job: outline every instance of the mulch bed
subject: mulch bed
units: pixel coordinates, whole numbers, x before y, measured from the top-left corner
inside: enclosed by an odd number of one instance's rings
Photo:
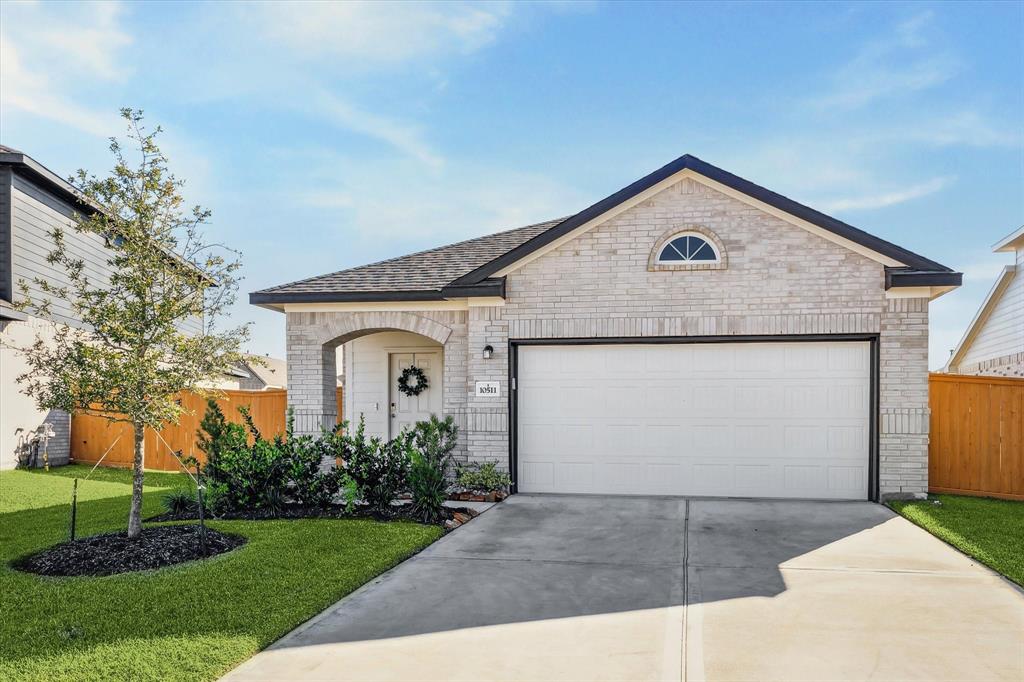
[[[412,504],[393,505],[387,513],[382,513],[371,507],[359,505],[349,512],[339,505],[324,507],[310,507],[290,504],[273,513],[262,510],[243,512],[227,512],[210,520],[260,520],[283,519],[328,518],[357,518],[384,521],[405,520],[417,522],[423,522],[412,513]],[[190,511],[183,514],[165,513],[145,519],[149,522],[158,522],[188,520],[195,520],[199,517],[197,511]],[[477,513],[465,508],[455,508],[445,507],[442,512],[443,516],[437,525],[444,525],[447,521],[455,519],[460,514],[472,517]]]
[[[100,576],[154,569],[225,553],[246,543],[246,537],[223,533],[207,528],[206,533],[207,552],[202,554],[200,548],[199,527],[195,524],[144,528],[139,538],[129,540],[124,532],[101,534],[59,544],[15,562],[13,567],[23,571],[49,576]]]

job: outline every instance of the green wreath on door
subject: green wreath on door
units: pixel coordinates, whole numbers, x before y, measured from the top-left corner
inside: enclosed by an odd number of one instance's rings
[[[398,388],[401,393],[413,398],[429,388],[429,383],[426,375],[421,368],[411,365],[403,369],[398,379]]]

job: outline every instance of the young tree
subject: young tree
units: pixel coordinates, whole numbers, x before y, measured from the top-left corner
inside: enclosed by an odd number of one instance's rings
[[[73,413],[90,413],[131,424],[134,431],[133,485],[127,537],[140,535],[144,454],[144,429],[177,422],[183,409],[174,394],[186,390],[204,392],[203,383],[229,369],[241,359],[239,348],[248,335],[247,326],[220,329],[217,323],[237,294],[238,253],[205,241],[201,230],[212,214],[199,206],[186,210],[181,193],[182,182],[172,175],[155,139],[162,129],[145,130],[142,111],[122,109],[134,158],[130,160],[115,137],[110,140],[115,166],[109,177],[100,178],[81,170],[70,180],[96,210],[77,212],[73,219],[75,232],[101,236],[107,244],[109,281],[97,281],[68,245],[63,230],[57,228],[50,234],[55,245],[47,260],[66,271],[66,284],[34,279],[43,296],[31,299],[26,281],[19,284],[25,297],[20,306],[54,322],[50,306],[57,297],[70,303],[83,328],[55,324],[55,338],[48,342],[37,336],[32,346],[20,349],[30,368],[17,379],[41,409],[58,409]],[[184,322],[201,321],[202,333],[184,331]]]

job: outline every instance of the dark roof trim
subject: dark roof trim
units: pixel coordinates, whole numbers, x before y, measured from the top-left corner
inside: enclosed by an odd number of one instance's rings
[[[438,301],[456,298],[505,296],[505,278],[493,278],[477,284],[462,286],[451,286],[438,290],[378,291],[356,292],[316,292],[280,293],[271,291],[255,292],[249,294],[249,302],[254,305],[327,302],[382,302],[405,301]]]
[[[466,285],[458,285],[454,284],[446,286],[441,290],[445,298],[480,297],[500,297],[504,298],[506,293],[506,278],[493,278],[487,279],[479,283]]]
[[[279,293],[267,292],[254,292],[249,294],[249,302],[256,305],[267,304],[328,302],[378,302],[401,301],[425,301],[444,300],[444,296],[438,291],[372,291],[368,292],[346,292],[342,293],[322,292]]]
[[[681,171],[688,169],[860,245],[919,270],[928,271],[951,272],[949,268],[767,189],[687,154],[682,156],[517,247],[455,280],[452,284],[457,285],[476,283],[507,267]]]
[[[947,271],[926,271],[898,268],[886,268],[885,275],[885,289],[904,287],[939,286],[948,286],[959,287],[962,283],[962,273]]]
[[[82,194],[71,184],[29,156],[21,152],[12,150],[0,152],[0,164],[12,166],[15,171],[24,174],[30,179],[41,183],[49,190],[62,199],[93,212],[102,212],[102,207],[90,200]]]
[[[82,208],[91,215],[105,212],[104,208],[84,195],[75,187],[26,154],[6,147],[0,150],[0,165],[10,165],[14,172],[25,175],[30,180],[41,183],[45,188],[56,196],[72,204]],[[199,265],[187,261],[176,253],[167,252],[169,258],[196,272],[213,287],[219,286]]]

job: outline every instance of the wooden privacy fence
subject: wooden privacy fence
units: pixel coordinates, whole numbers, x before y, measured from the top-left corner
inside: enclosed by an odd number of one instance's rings
[[[71,420],[71,459],[83,463],[96,463],[111,444],[117,441],[103,461],[103,466],[128,467],[132,465],[134,444],[131,425],[123,423],[114,423],[96,415],[76,415]],[[145,429],[145,469],[179,471],[180,466],[167,447],[182,452],[184,456],[192,455],[203,461],[204,455],[196,446],[196,434],[206,409],[206,398],[187,391],[179,396],[186,410],[177,425],[169,425],[160,431],[160,439],[152,429]],[[287,390],[250,391],[227,390],[221,391],[216,401],[230,422],[243,423],[238,408],[242,406],[248,407],[255,424],[267,439],[285,430],[287,403]],[[337,390],[337,406],[339,419],[342,412],[343,395],[340,386]]]
[[[1024,379],[933,374],[929,378],[931,416],[929,454],[929,491],[1024,500]]]

